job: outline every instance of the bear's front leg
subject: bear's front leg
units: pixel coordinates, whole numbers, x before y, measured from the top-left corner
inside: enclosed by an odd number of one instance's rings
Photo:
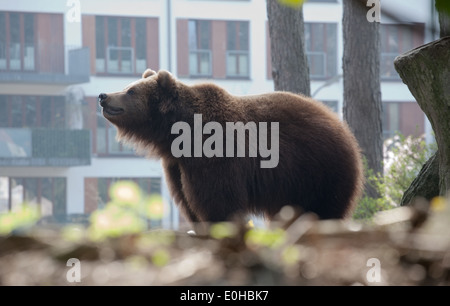
[[[166,159],[162,159],[162,165],[164,170],[165,176],[169,191],[175,203],[180,210],[183,216],[191,223],[197,223],[201,221],[196,214],[192,211],[186,198],[183,190],[183,186],[181,180],[181,173],[179,165],[177,161],[170,160]]]

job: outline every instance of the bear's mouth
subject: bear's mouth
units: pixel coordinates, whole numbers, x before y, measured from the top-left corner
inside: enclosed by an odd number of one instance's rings
[[[103,108],[103,112],[109,115],[114,116],[122,114],[124,111],[124,109],[120,108],[118,108],[110,106],[104,106]]]

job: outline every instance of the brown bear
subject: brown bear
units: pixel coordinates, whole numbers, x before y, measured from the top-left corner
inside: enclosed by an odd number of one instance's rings
[[[325,105],[308,97],[286,92],[276,92],[258,95],[234,96],[211,82],[189,86],[174,78],[169,72],[162,70],[157,72],[147,69],[140,79],[119,92],[99,95],[104,117],[118,128],[118,140],[132,144],[140,152],[161,158],[169,189],[174,200],[189,221],[194,222],[215,222],[231,220],[238,216],[261,215],[270,220],[287,204],[304,212],[314,212],[320,219],[343,218],[350,215],[362,192],[363,180],[363,168],[358,144],[347,125]],[[233,137],[238,128],[244,126],[244,137]],[[236,129],[229,132],[230,122]]]

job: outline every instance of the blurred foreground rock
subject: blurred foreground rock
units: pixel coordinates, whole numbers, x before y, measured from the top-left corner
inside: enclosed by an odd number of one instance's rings
[[[450,212],[442,197],[430,204],[424,200],[418,200],[410,207],[401,207],[380,213],[370,225],[351,221],[317,221],[313,216],[304,215],[292,222],[286,229],[249,229],[226,224],[211,237],[196,237],[183,232],[157,230],[94,242],[86,238],[84,227],[74,228],[80,235],[69,235],[59,228],[36,227],[25,233],[0,237],[0,285],[275,285],[450,285]],[[70,282],[73,266],[67,261],[71,258],[78,258],[81,269],[81,282]]]

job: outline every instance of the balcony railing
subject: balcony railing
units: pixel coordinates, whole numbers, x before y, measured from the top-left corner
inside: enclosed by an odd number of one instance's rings
[[[91,163],[91,135],[89,130],[44,129],[10,128],[0,129],[0,166],[42,166],[65,167],[88,165]]]
[[[40,83],[65,84],[72,84],[89,82],[90,72],[90,59],[89,48],[82,48],[70,46],[66,46],[61,44],[49,45],[39,43],[35,45],[29,45],[23,46],[19,44],[11,44],[7,46],[0,43],[0,82],[17,82]]]

